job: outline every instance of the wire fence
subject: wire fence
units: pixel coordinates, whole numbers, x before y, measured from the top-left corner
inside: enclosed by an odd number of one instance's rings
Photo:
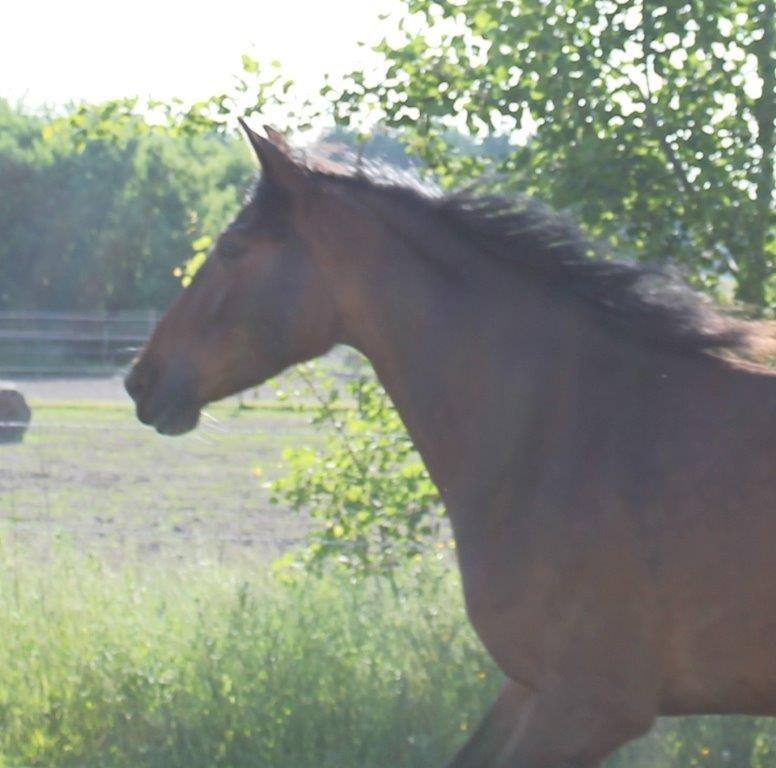
[[[105,373],[118,370],[125,366],[146,342],[158,322],[159,314],[155,309],[109,313],[76,313],[41,311],[0,311],[0,377]]]
[[[120,378],[149,339],[161,316],[156,309],[115,313],[88,313],[0,311],[0,379],[22,379],[31,381],[64,378],[84,379],[88,377]],[[360,364],[353,361],[354,353],[339,349],[327,357],[324,367],[329,374],[338,379],[349,378]]]

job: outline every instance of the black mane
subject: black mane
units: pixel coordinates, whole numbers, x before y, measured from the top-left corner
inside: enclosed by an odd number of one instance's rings
[[[563,214],[536,200],[522,196],[514,200],[468,191],[446,195],[433,205],[449,224],[471,238],[473,243],[483,251],[541,279],[560,294],[580,300],[590,307],[608,324],[646,340],[685,352],[742,351],[749,346],[749,332],[746,324],[728,317],[707,298],[690,288],[672,269],[659,265],[634,263],[609,258],[606,247],[588,238],[567,214]]]
[[[765,324],[738,320],[692,289],[670,268],[609,259],[605,247],[587,237],[570,217],[524,195],[514,199],[481,192],[476,188],[444,194],[401,171],[370,162],[349,163],[333,162],[327,155],[317,161],[315,155],[298,161],[315,178],[347,184],[355,193],[375,192],[454,231],[479,255],[500,260],[538,279],[563,296],[584,302],[607,326],[656,345],[685,353],[714,354],[728,352],[747,356],[765,335],[773,343],[772,328],[764,335]]]

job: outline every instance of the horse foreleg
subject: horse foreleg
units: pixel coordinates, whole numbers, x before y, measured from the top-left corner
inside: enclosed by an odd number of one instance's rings
[[[654,721],[655,712],[648,698],[641,699],[633,690],[626,696],[624,690],[597,691],[591,695],[592,685],[590,680],[570,678],[536,692],[522,716],[517,730],[505,746],[493,768],[593,768],[623,744],[647,731]]]
[[[469,739],[448,765],[448,768],[481,768],[500,765],[500,759],[518,728],[521,717],[525,712],[532,696],[532,691],[527,687],[508,680],[503,687],[498,697]]]
[[[533,692],[528,688],[513,682],[508,682],[474,734],[449,764],[447,768],[597,768],[603,759],[625,742],[645,732],[653,722],[652,712],[643,712],[639,715],[626,705],[616,711],[579,696],[580,687],[576,685],[559,685],[553,689]]]

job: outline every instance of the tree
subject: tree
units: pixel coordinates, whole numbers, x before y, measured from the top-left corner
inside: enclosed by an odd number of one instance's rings
[[[336,95],[338,116],[342,122],[358,123],[365,103],[377,103],[388,126],[400,126],[409,143],[447,183],[456,183],[484,170],[478,159],[453,154],[444,133],[452,118],[463,118],[471,131],[483,135],[505,132],[523,140],[492,168],[555,205],[570,209],[596,234],[641,257],[683,263],[700,283],[714,289],[722,276],[735,279],[739,298],[760,305],[776,297],[773,197],[774,99],[774,0],[696,0],[668,1],[581,0],[557,3],[540,0],[404,0],[412,15],[400,19],[401,43],[392,38],[377,46],[386,66],[373,81],[356,72]]]
[[[0,308],[42,307],[51,309],[112,310],[166,306],[179,287],[172,271],[190,258],[193,242],[205,235],[215,236],[238,208],[241,194],[252,171],[250,157],[236,137],[210,130],[172,132],[169,126],[149,123],[144,115],[134,112],[132,102],[76,106],[65,115],[29,114],[0,101]]]

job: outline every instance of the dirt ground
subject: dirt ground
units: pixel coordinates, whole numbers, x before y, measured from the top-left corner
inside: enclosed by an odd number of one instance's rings
[[[0,445],[0,540],[33,548],[44,556],[55,546],[63,545],[111,559],[144,558],[251,560],[263,565],[300,542],[308,528],[307,520],[270,502],[269,482],[281,472],[282,451],[294,445],[318,445],[323,438],[310,427],[307,416],[262,405],[237,410],[235,401],[213,406],[197,431],[179,438],[165,438],[138,423],[118,382],[95,382],[92,391],[105,399],[79,402],[85,396],[80,382],[58,381],[23,389],[33,404],[33,423],[22,445]],[[59,402],[46,402],[47,395]]]

